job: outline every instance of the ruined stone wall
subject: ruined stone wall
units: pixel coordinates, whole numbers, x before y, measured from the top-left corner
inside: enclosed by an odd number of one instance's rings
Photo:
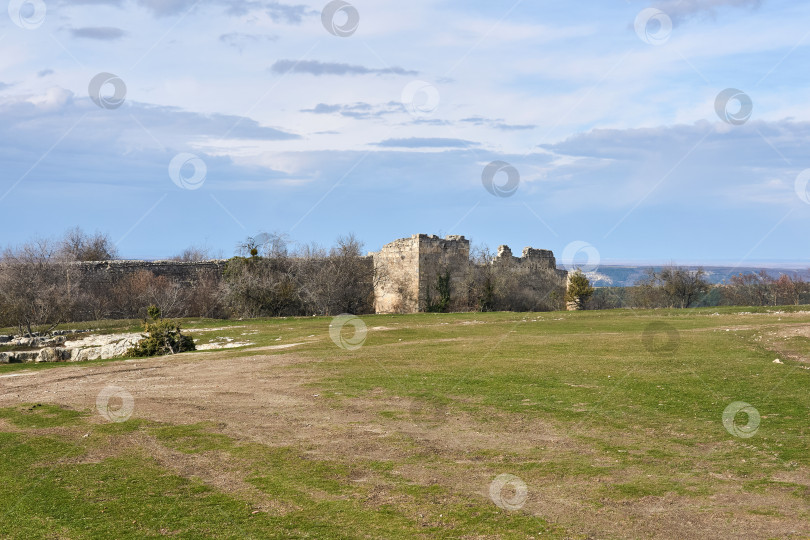
[[[172,280],[188,286],[192,285],[205,276],[222,276],[227,262],[226,260],[214,260],[194,262],[164,261],[138,261],[117,260],[113,261],[105,261],[76,263],[79,268],[85,283],[91,286],[102,287],[116,284],[122,279],[143,270],[147,270],[158,276],[164,276]]]
[[[386,245],[379,252],[372,254],[375,272],[375,312],[380,313],[412,313],[418,311],[419,285],[419,263],[418,234],[410,238],[397,240]]]
[[[499,247],[498,254],[492,261],[493,267],[505,271],[528,275],[535,274],[543,276],[551,274],[563,284],[567,283],[568,271],[557,269],[556,260],[552,251],[536,249],[529,247],[523,248],[522,257],[514,257],[511,250],[506,244]]]
[[[377,313],[412,313],[426,310],[429,298],[435,303],[438,299],[437,287],[438,277],[449,271],[451,279],[451,295],[459,294],[464,288],[464,283],[473,267],[469,257],[471,243],[462,236],[450,236],[443,238],[421,234],[389,243],[378,252],[373,254],[377,282],[375,286],[375,309]],[[534,294],[541,290],[540,296],[548,296],[541,291],[555,291],[559,297],[564,293],[568,272],[556,268],[556,260],[552,251],[525,248],[521,257],[515,257],[507,246],[500,246],[498,256],[489,263],[495,277],[517,277],[522,284],[529,283]]]
[[[429,298],[434,302],[438,301],[437,283],[439,275],[449,271],[451,279],[451,295],[459,294],[464,288],[464,280],[468,278],[471,270],[484,267],[473,267],[470,258],[470,242],[464,236],[449,236],[443,239],[433,235],[420,234],[391,242],[364,260],[374,268],[374,308],[377,313],[413,313],[426,310]],[[125,277],[143,270],[191,286],[202,278],[210,276],[221,278],[228,260],[211,260],[196,262],[161,261],[111,261],[78,263],[86,284],[102,287],[113,285]],[[564,293],[568,272],[557,269],[554,255],[551,251],[525,248],[521,257],[515,257],[507,246],[501,246],[496,257],[489,263],[494,276],[518,276],[522,283],[532,283],[535,290],[554,289]]]
[[[437,290],[438,278],[449,271],[451,292],[461,290],[463,281],[470,263],[469,255],[470,251],[470,242],[462,236],[449,236],[444,239],[423,234],[416,237],[419,256],[418,283],[418,311],[426,311],[429,301],[437,302],[439,294]]]
[[[542,311],[552,309],[561,309],[567,285],[568,271],[557,269],[556,260],[552,252],[548,250],[541,250],[528,247],[523,250],[521,257],[514,257],[508,246],[500,246],[497,257],[492,260],[491,265],[499,297],[496,308],[520,311]]]

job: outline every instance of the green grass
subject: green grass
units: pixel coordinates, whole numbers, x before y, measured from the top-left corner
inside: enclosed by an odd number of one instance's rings
[[[0,464],[0,478],[5,490],[0,502],[0,536],[23,538],[51,538],[55,535],[72,538],[157,538],[167,535],[185,538],[407,538],[437,534],[459,536],[482,533],[516,538],[540,532],[558,536],[544,520],[523,514],[508,514],[496,511],[483,501],[434,486],[414,486],[391,473],[391,463],[359,462],[349,465],[335,461],[311,459],[294,448],[238,443],[226,436],[208,431],[205,425],[165,425],[133,420],[121,424],[99,425],[86,424],[84,414],[64,415],[47,426],[74,426],[73,437],[40,435],[34,429],[21,433],[0,433],[0,453],[6,457]],[[166,447],[190,454],[225,453],[235,462],[245,481],[276,501],[279,508],[258,511],[250,502],[221,492],[197,480],[180,477],[159,464],[145,449],[130,445],[102,460],[83,462],[96,449],[120,446],[122,436],[138,432],[154,436]],[[360,475],[373,475],[397,500],[397,505],[366,503],[371,486],[351,481]],[[0,409],[0,416],[30,429],[45,426],[25,421],[18,423],[15,419],[32,417],[15,409]],[[443,519],[432,527],[418,523],[413,517],[417,512],[441,514]],[[88,431],[86,438],[77,434]]]
[[[23,404],[18,407],[12,408],[0,409],[0,419],[4,419],[17,427],[26,428],[45,428],[63,426],[75,424],[86,414],[54,405],[37,403],[38,404]]]
[[[0,484],[9,488],[0,501],[0,537],[145,538],[169,535],[185,538],[345,538],[586,537],[594,526],[589,512],[573,513],[553,526],[538,501],[564,493],[584,509],[623,508],[673,496],[697,512],[734,512],[738,523],[763,518],[786,521],[803,533],[810,516],[810,492],[804,479],[810,478],[810,373],[808,337],[767,338],[788,325],[810,325],[810,315],[799,308],[711,308],[695,310],[458,314],[379,315],[362,317],[369,330],[365,344],[354,352],[339,348],[329,339],[329,317],[237,321],[185,320],[184,325],[202,343],[225,337],[262,347],[298,343],[293,349],[239,349],[196,354],[195,360],[283,354],[306,360],[272,369],[304,373],[311,392],[336,412],[335,434],[353,427],[340,421],[342,410],[357,410],[359,401],[367,415],[361,426],[379,427],[380,460],[323,451],[330,441],[280,440],[269,446],[225,436],[215,422],[187,425],[156,424],[135,418],[122,424],[94,424],[88,411],[76,411],[53,404],[24,404],[0,410],[0,452],[9,458],[0,464]],[[194,476],[183,478],[163,465],[136,441],[144,437],[188,459],[220,460],[253,496],[224,491]],[[534,498],[522,511],[499,510],[486,496],[486,481],[505,471],[522,478]],[[759,431],[745,440],[727,432],[721,418],[726,407],[737,400],[752,404],[761,414]],[[743,493],[751,496],[734,508],[712,506],[726,495]],[[650,329],[666,329],[656,340],[675,338],[667,347],[647,348]],[[438,439],[458,434],[472,441],[457,448]],[[43,369],[39,366],[0,366],[0,374],[20,369]],[[90,459],[100,448],[117,450],[99,460]],[[256,493],[273,502],[257,512]],[[423,471],[418,480],[410,471]]]

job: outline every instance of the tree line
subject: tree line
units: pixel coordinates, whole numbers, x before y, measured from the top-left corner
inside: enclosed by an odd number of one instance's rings
[[[645,275],[631,287],[607,287],[595,289],[583,304],[583,309],[639,308],[643,309],[733,306],[778,306],[810,304],[810,284],[800,277],[783,274],[775,278],[763,270],[758,273],[739,273],[718,284],[711,284],[707,279],[705,270],[701,268],[692,269],[671,265],[660,270],[648,269]]]
[[[334,246],[325,249],[316,245],[291,248],[288,239],[279,234],[250,237],[237,247],[238,255],[228,260],[223,275],[216,271],[202,271],[192,283],[186,283],[142,269],[109,282],[89,277],[77,263],[119,259],[118,251],[108,236],[100,233],[90,234],[74,228],[58,240],[38,238],[21,245],[4,248],[0,259],[0,327],[16,327],[21,334],[46,333],[62,323],[114,319],[146,319],[149,306],[155,306],[163,316],[173,318],[193,316],[217,318],[306,315],[335,315],[341,313],[367,314],[373,310],[373,265],[362,254],[362,245],[354,235],[339,238]],[[198,261],[210,258],[203,248],[189,248],[171,260]]]
[[[90,280],[77,263],[119,259],[118,249],[108,236],[100,233],[88,234],[76,227],[57,240],[37,239],[4,249],[0,258],[0,327],[15,327],[22,333],[47,332],[64,322],[95,321],[105,319],[146,319],[148,306],[154,306],[167,318],[194,316],[210,318],[363,314],[374,312],[374,286],[390,278],[362,254],[362,243],[353,235],[339,237],[333,246],[297,245],[281,234],[262,234],[245,240],[237,246],[236,255],[227,261],[224,272],[202,270],[192,283],[183,283],[144,269],[111,281]],[[672,265],[659,270],[652,269],[632,287],[593,288],[581,272],[572,273],[566,290],[552,268],[542,277],[536,273],[502,272],[490,265],[494,255],[485,248],[472,251],[469,265],[458,275],[438,271],[434,284],[428,287],[426,311],[545,311],[569,308],[580,309],[643,308],[682,308],[727,305],[775,306],[810,303],[810,283],[785,275],[774,278],[765,273],[735,275],[722,285],[710,285],[702,268],[690,269]],[[178,261],[198,261],[210,259],[207,249],[192,247],[172,258]]]

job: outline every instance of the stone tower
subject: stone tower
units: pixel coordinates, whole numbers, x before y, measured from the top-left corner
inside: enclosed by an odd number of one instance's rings
[[[451,290],[460,291],[470,268],[470,242],[463,236],[448,236],[442,239],[434,235],[419,234],[387,244],[378,252],[372,254],[375,272],[375,312],[380,313],[413,313],[423,311],[427,308],[429,291],[434,290],[438,276],[449,270]],[[497,256],[489,263],[495,275],[508,274],[524,283],[530,283],[563,290],[568,276],[566,271],[557,269],[554,255],[551,251],[525,248],[521,257],[514,257],[508,246],[500,246]]]
[[[386,245],[378,252],[373,254],[375,273],[375,312],[380,313],[412,313],[425,310],[427,303],[428,288],[434,283],[438,274],[450,269],[451,281],[460,279],[469,263],[470,243],[464,236],[447,236],[444,240],[434,235],[418,234],[408,238],[397,240]]]

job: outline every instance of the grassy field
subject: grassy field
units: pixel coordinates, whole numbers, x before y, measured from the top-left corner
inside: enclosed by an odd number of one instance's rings
[[[366,316],[339,329],[339,319],[319,318],[183,322],[199,343],[234,341],[247,346],[150,360],[99,361],[80,365],[0,365],[0,486],[0,538],[647,538],[810,538],[810,312],[795,308],[716,308],[697,310]],[[116,389],[106,411],[97,397],[112,386]],[[133,321],[105,325],[105,331],[133,329]],[[356,323],[368,334],[352,334]]]

